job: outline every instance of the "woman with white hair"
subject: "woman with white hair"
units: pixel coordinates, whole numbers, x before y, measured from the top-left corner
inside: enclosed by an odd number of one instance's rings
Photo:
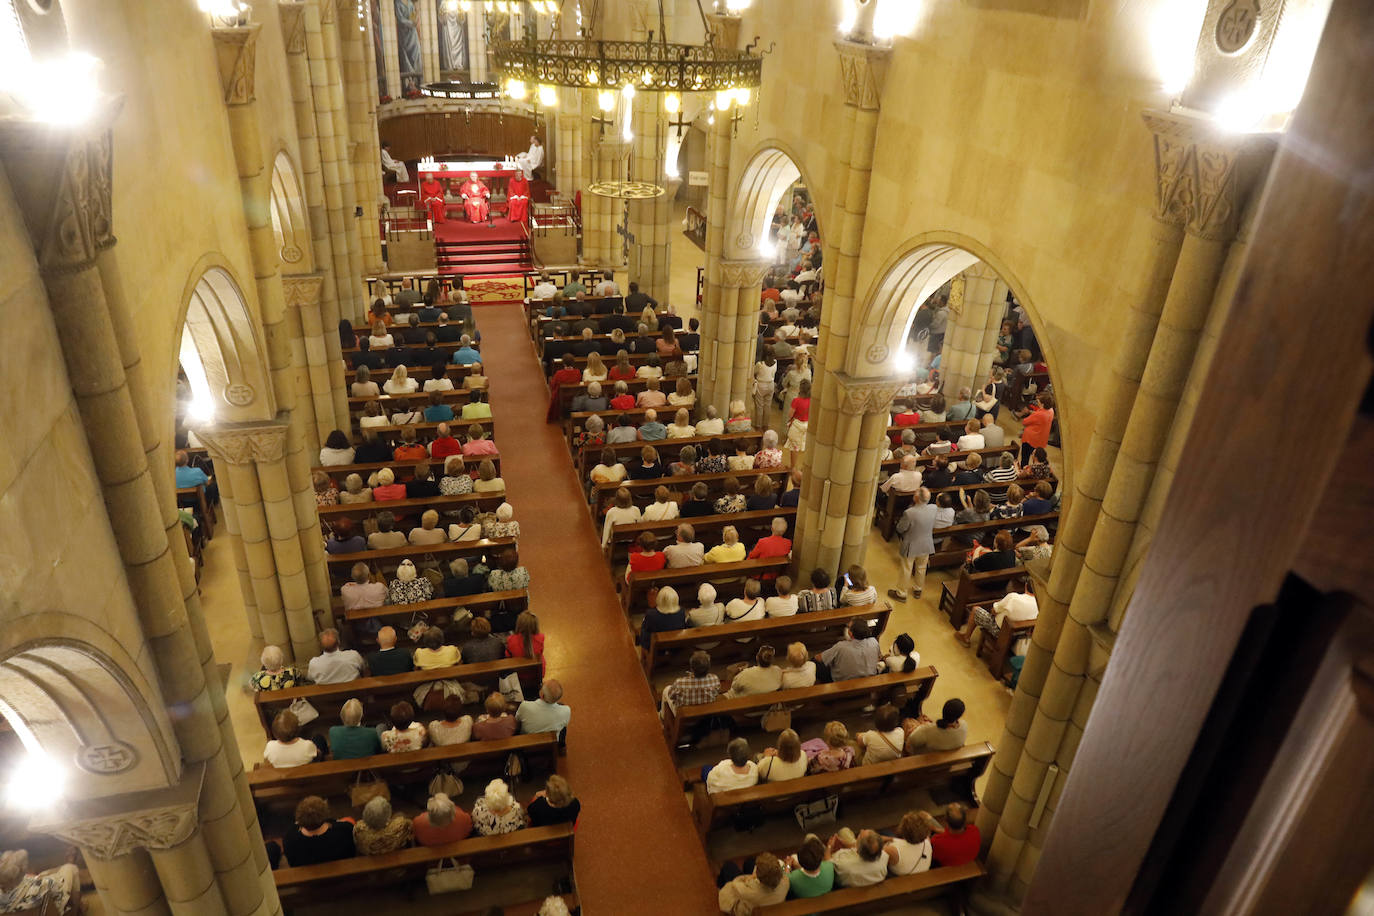
[[[487,785],[483,795],[476,800],[472,812],[472,821],[477,834],[483,836],[497,835],[513,832],[526,825],[526,817],[523,809],[513,796],[507,784],[502,779],[494,779]]]
[[[411,846],[413,838],[412,821],[403,815],[394,814],[389,800],[379,796],[370,800],[363,809],[362,818],[354,825],[354,841],[357,855],[377,855],[396,851]]]
[[[455,454],[447,457],[444,462],[444,475],[439,482],[440,495],[447,496],[463,495],[473,492],[473,482],[471,476],[464,470],[464,461],[462,456]]]
[[[356,473],[349,473],[344,482],[345,486],[344,491],[339,494],[339,503],[348,504],[372,502],[372,489],[364,487],[362,477]]]
[[[647,654],[652,636],[655,632],[670,632],[687,628],[686,616],[681,607],[677,591],[671,587],[664,587],[658,590],[655,607],[645,614],[640,628],[639,645]]]
[[[725,429],[725,422],[720,418],[717,410],[714,405],[708,405],[704,408],[705,418],[697,422],[695,430],[697,436],[712,436],[724,434]]]
[[[760,451],[755,455],[754,469],[765,469],[782,467],[783,463],[782,451],[779,447],[779,437],[776,431],[767,428],[762,434]]]
[[[426,811],[416,816],[411,823],[417,846],[438,846],[466,839],[472,833],[473,825],[471,817],[465,812],[445,793],[435,793],[427,802]]]
[[[504,502],[497,507],[494,514],[489,517],[484,516],[482,523],[482,535],[486,538],[518,538],[520,534],[520,522],[513,520],[513,508],[509,502]]]
[[[594,414],[584,420],[582,430],[573,436],[573,446],[576,451],[586,447],[600,447],[606,444],[605,424],[600,416]]]
[[[413,546],[426,546],[446,543],[448,539],[444,530],[437,527],[439,516],[437,510],[429,509],[424,512],[421,517],[421,526],[410,531],[408,541]]]
[[[275,645],[267,645],[260,655],[261,669],[251,677],[250,682],[255,692],[284,689],[311,683],[297,668],[286,664],[283,651]]]
[[[397,366],[391,376],[383,386],[383,391],[387,394],[392,396],[413,394],[419,386],[415,379],[409,377],[407,368],[403,364]]]
[[[433,598],[433,585],[427,577],[418,576],[414,563],[409,559],[404,559],[396,571],[396,578],[391,581],[388,587],[388,604],[411,604],[427,601]]]
[[[752,421],[746,412],[747,408],[743,400],[733,400],[729,406],[730,416],[725,425],[727,431],[733,434],[747,433],[753,430]]]
[[[699,586],[697,594],[698,606],[687,612],[687,624],[692,627],[713,626],[723,623],[724,605],[716,600],[717,594],[715,587],[709,583],[704,583]]]
[[[375,728],[365,727],[361,725],[364,714],[364,708],[360,700],[352,697],[343,704],[340,715],[341,725],[332,726],[328,733],[328,742],[332,758],[336,760],[355,759],[383,753],[379,735]]]

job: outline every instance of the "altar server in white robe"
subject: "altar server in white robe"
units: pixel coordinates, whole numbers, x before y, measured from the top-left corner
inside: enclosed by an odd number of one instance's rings
[[[524,153],[517,154],[515,158],[516,162],[523,171],[526,180],[533,180],[533,173],[542,163],[544,159],[544,147],[537,136],[532,136],[529,150]]]

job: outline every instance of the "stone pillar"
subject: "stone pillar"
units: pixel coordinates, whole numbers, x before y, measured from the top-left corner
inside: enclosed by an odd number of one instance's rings
[[[321,298],[327,274],[315,274],[283,277],[283,293],[291,325],[292,347],[292,361],[297,371],[297,409],[314,420],[313,425],[303,424],[304,446],[308,455],[317,455],[321,444],[331,430],[338,426],[334,419],[333,384],[330,374],[327,335],[337,339],[337,334],[329,335],[321,320]]]
[[[571,202],[579,189],[585,187],[585,158],[584,91],[572,88],[559,88],[559,109],[555,117],[557,140],[554,155],[554,176],[559,193]]]
[[[338,287],[343,314],[360,316],[366,313],[366,291],[363,282],[362,249],[352,161],[350,153],[356,138],[351,137],[346,99],[344,95],[342,69],[342,49],[337,18],[337,0],[319,0],[321,56],[317,60],[313,54],[311,3],[307,5],[306,25],[307,33],[307,58],[311,63],[311,81],[317,97],[317,111],[321,109],[318,78],[322,75],[327,92],[325,105],[333,125],[334,156],[338,165],[340,222],[342,226],[342,245],[347,254],[347,280],[340,279]],[[374,162],[380,162],[380,152]]]
[[[978,825],[993,840],[987,857],[993,885],[1018,899],[1024,894],[1048,826],[1044,819],[1032,832],[1027,819],[1052,763],[1059,766],[1061,783],[1067,776],[1112,646],[1106,620],[1132,538],[1192,364],[1239,214],[1267,158],[1268,147],[1257,138],[1222,133],[1206,121],[1185,115],[1148,112],[1144,117],[1154,136],[1158,171],[1160,220],[1174,229],[1165,239],[1182,236],[1163,288],[1162,308],[1149,336],[1138,382],[1122,419],[1119,446],[1104,446],[1095,431],[1088,459],[1097,463],[1086,470],[1102,476],[1088,482],[1101,490],[1100,502],[1076,499],[1069,516],[1075,546],[1084,544],[1081,555],[1063,555],[1057,546],[1046,600],[1042,600],[1041,621],[1049,612],[1051,628],[1042,638],[1040,621],[1021,678],[1034,669],[1035,702],[1023,699],[1020,686],[1006,730],[1024,728],[1015,740],[1000,744]],[[1098,427],[1114,433],[1109,415],[1099,411]],[[1109,467],[1102,457],[1111,452]]]
[[[489,69],[487,57],[484,4],[474,2],[468,12],[468,42],[470,77],[470,82],[477,83],[488,81]]]
[[[254,85],[256,39],[261,25],[213,30],[234,152],[240,179],[258,297],[268,349],[268,358],[276,404],[286,419],[285,448],[291,503],[300,510],[293,526],[299,533],[301,555],[310,559],[303,567],[315,607],[329,607],[329,585],[319,534],[319,522],[300,420],[293,416],[297,398],[292,359],[291,328],[288,324],[275,237],[270,219],[270,170],[264,166]]]
[[[715,406],[722,416],[727,416],[731,398],[733,347],[737,294],[724,288],[725,228],[729,211],[727,201],[730,179],[731,131],[728,116],[716,117],[708,132],[707,151],[708,166],[707,219],[705,245],[705,282],[703,291],[700,368],[701,402]]]
[[[285,417],[273,422],[203,427],[197,431],[222,474],[227,470],[234,493],[238,525],[256,595],[264,639],[279,646],[298,661],[317,655],[316,624],[309,580],[305,570],[305,559],[313,554],[305,548],[306,541],[320,543],[318,521],[313,531],[301,531],[296,522],[296,501],[289,485],[287,445],[288,435]],[[327,612],[329,596],[326,588],[319,611]]]
[[[997,339],[1000,335],[1001,325],[1007,312],[1007,295],[1010,289],[1000,277],[995,279],[985,327],[980,348],[980,355],[973,374],[974,383],[981,384],[989,376],[993,362],[997,355],[996,347]],[[957,390],[952,393],[957,397]]]
[[[865,410],[886,410],[887,404],[871,404],[879,389],[868,385],[852,398],[845,393],[851,385],[841,369],[858,361],[847,352],[856,290],[858,260],[862,244],[876,131],[890,49],[842,40],[836,42],[845,94],[844,135],[849,138],[835,206],[825,229],[827,287],[820,336],[813,367],[813,410],[803,462],[804,474],[798,526],[800,568],[809,569],[819,564],[832,571],[857,559],[865,542],[873,506],[870,498],[863,518],[849,508],[862,420],[851,410],[840,417],[841,403],[864,405]],[[834,519],[848,519],[854,530],[824,531],[825,544],[821,543],[823,524]]]
[[[393,99],[401,99],[401,81],[399,63],[399,52],[397,42],[396,12],[393,0],[378,0],[382,33],[382,47],[385,59],[384,63],[386,74],[386,94]],[[473,4],[480,8],[481,4]]]
[[[752,398],[753,370],[757,355],[758,321],[762,280],[772,265],[772,258],[730,259],[721,261],[722,335],[729,333],[731,341],[728,345],[731,354],[726,354],[727,345],[723,340],[716,355],[719,362],[717,380],[728,370],[730,380],[728,392],[730,400],[740,399],[751,405]],[[728,307],[733,311],[733,330],[729,325],[725,312]],[[764,417],[754,417],[754,425],[761,430],[764,426]],[[780,372],[776,381],[782,381]]]
[[[618,198],[606,197],[589,192],[584,186],[582,199],[583,213],[583,261],[586,265],[602,269],[622,269],[625,265],[623,238],[617,232],[624,220],[625,200]],[[609,131],[594,141],[595,167],[590,177],[591,181],[623,179],[629,146],[615,133]]]
[[[302,306],[302,324],[318,319],[325,349],[324,363],[329,374],[329,407],[312,383],[317,435],[321,441],[334,429],[349,429],[349,417],[342,351],[336,330],[342,316],[339,289],[338,261],[334,254],[335,239],[331,231],[331,212],[325,190],[326,180],[334,183],[337,194],[338,169],[331,167],[326,175],[325,161],[331,149],[321,144],[317,132],[318,119],[311,87],[309,63],[306,58],[306,3],[284,0],[279,7],[302,162],[302,176],[311,226],[313,263],[323,278],[317,307],[312,315]]]
[[[422,84],[429,82],[436,82],[440,80],[439,52],[438,5],[432,2],[419,3],[419,20],[417,24],[418,36],[422,53]]]
[[[107,916],[169,916],[170,910],[157,875],[147,851],[140,848],[108,860],[102,859],[83,849],[83,857]]]
[[[637,242],[631,247],[629,267],[630,278],[639,284],[641,291],[664,303],[669,302],[670,224],[672,220],[672,198],[681,179],[668,180],[665,173],[666,133],[668,129],[662,105],[663,94],[658,92],[640,92],[635,97],[633,106],[634,154],[631,174],[635,180],[649,182],[665,188],[665,193],[653,198],[631,201],[629,205],[630,228]]]
[[[83,331],[59,336],[111,526],[151,654],[163,700],[179,712],[171,721],[187,769],[205,764],[205,794],[221,802],[211,854],[217,896],[235,900],[232,915],[280,912],[234,738],[176,512],[170,465],[159,438],[143,439],[140,417],[163,415],[151,402],[139,369],[132,389],[124,366],[139,366],[137,320],[123,286],[105,286],[117,281],[111,218],[113,108],[107,106],[82,128],[66,131],[11,118],[0,132],[0,150],[35,246],[56,325]],[[159,461],[159,472],[150,470],[149,460]]]
[[[980,262],[961,273],[962,291],[959,314],[951,314],[944,347],[942,362],[946,396],[953,400],[962,386],[971,388],[983,382],[992,356],[984,350],[989,325],[994,319],[990,315],[1000,315],[998,291],[1004,296],[1006,287],[986,264]]]
[[[379,201],[383,196],[380,162],[380,141],[377,128],[376,112],[377,100],[375,71],[369,27],[370,15],[360,17],[355,4],[341,3],[338,22],[342,68],[349,123],[349,133],[353,140],[352,166],[355,202],[364,211],[358,222],[363,273],[370,276],[381,273],[385,266],[381,254]],[[428,34],[437,34],[437,22]],[[434,74],[438,74],[436,57]]]

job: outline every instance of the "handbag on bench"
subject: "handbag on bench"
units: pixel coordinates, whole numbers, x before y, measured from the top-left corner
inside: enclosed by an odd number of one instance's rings
[[[429,895],[436,895],[471,889],[475,875],[473,867],[467,863],[459,863],[453,859],[446,859],[426,871],[425,880]]]

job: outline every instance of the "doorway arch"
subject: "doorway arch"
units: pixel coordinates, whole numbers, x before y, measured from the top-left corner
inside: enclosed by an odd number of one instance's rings
[[[306,207],[297,172],[287,153],[282,149],[275,157],[271,179],[270,206],[273,229],[283,273],[289,274],[310,273],[313,269],[313,253]]]
[[[188,287],[179,351],[179,360],[191,386],[194,404],[201,419],[211,418],[234,422],[246,422],[272,419],[277,413],[264,348],[258,336],[258,329],[239,286],[225,267],[214,264],[204,269]]]
[[[863,299],[852,324],[850,344],[845,355],[845,371],[855,378],[874,378],[898,374],[900,357],[918,309],[933,293],[962,272],[981,262],[1003,281],[1028,316],[1049,367],[1063,452],[1063,492],[1073,492],[1067,481],[1073,466],[1069,452],[1068,420],[1060,408],[1065,399],[1055,368],[1057,361],[1044,316],[1015,271],[991,249],[977,240],[954,232],[936,231],[915,236],[898,247],[882,264]]]
[[[746,161],[735,193],[730,199],[735,203],[726,226],[725,241],[726,257],[745,258],[757,257],[760,240],[766,238],[772,216],[783,194],[800,179],[805,185],[815,206],[818,222],[822,208],[821,201],[801,159],[782,142],[771,140],[764,142]]]

